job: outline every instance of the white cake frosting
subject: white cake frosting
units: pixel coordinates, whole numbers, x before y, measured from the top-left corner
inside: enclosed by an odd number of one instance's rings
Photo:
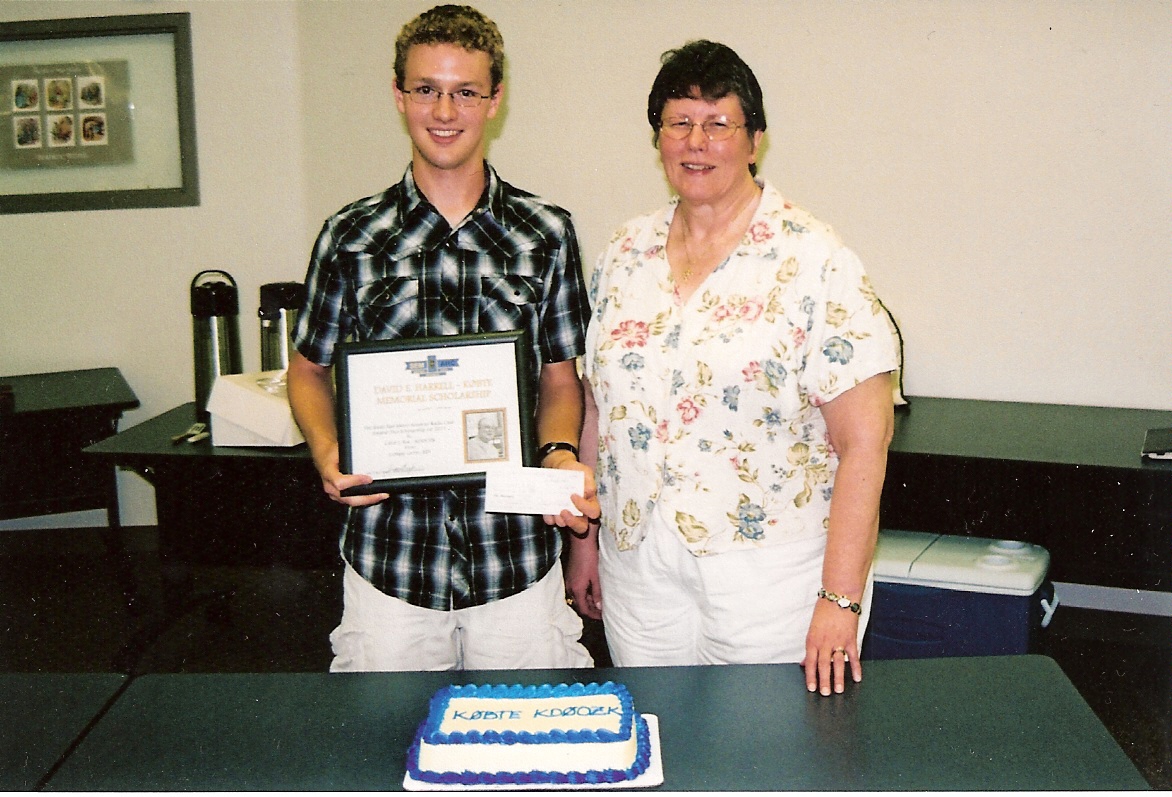
[[[649,764],[650,746],[646,721],[634,711],[632,698],[624,686],[609,682],[602,684],[522,686],[452,686],[439,690],[430,701],[429,715],[419,729],[408,755],[408,775],[419,781],[444,784],[477,785],[576,784],[617,783],[637,777]]]

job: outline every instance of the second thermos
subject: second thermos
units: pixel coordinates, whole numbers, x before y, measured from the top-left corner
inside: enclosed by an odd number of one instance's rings
[[[301,282],[279,282],[260,285],[260,305],[258,313],[260,320],[261,371],[283,370],[288,367],[292,335],[297,316],[305,297],[305,289]]]

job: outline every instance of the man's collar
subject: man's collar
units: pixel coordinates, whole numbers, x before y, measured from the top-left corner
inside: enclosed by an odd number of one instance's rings
[[[485,211],[491,214],[498,224],[503,224],[505,206],[501,180],[492,166],[486,160],[484,163],[485,187],[475,206],[466,218],[472,218]],[[422,192],[414,178],[413,165],[408,165],[403,180],[403,190],[399,210],[401,219],[407,219],[422,206],[432,213],[438,213],[434,206]]]
[[[511,256],[531,246],[531,242],[514,240],[506,232],[520,220],[513,218],[506,200],[504,184],[492,167],[485,162],[485,188],[478,202],[460,226],[459,238],[461,247],[481,251],[495,251],[505,256]],[[440,245],[451,234],[451,228],[419,188],[409,165],[404,175],[397,210],[399,222],[398,228],[386,243],[385,250],[392,259],[400,259]]]

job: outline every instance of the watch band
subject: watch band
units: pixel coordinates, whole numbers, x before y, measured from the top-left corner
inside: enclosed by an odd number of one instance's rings
[[[568,442],[560,441],[549,442],[539,447],[537,452],[538,456],[538,463],[542,462],[547,456],[555,451],[562,450],[571,452],[576,459],[578,456],[578,448],[574,445]]]
[[[841,608],[847,609],[856,614],[861,614],[861,605],[857,602],[852,602],[849,597],[836,594],[828,591],[821,587],[818,592],[818,597],[831,601]]]

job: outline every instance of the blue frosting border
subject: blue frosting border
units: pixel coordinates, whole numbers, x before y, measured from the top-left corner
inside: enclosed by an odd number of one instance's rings
[[[646,719],[633,711],[633,701],[625,686],[608,681],[604,683],[527,686],[486,686],[467,685],[446,687],[438,691],[430,701],[428,717],[420,726],[407,757],[407,770],[413,779],[423,782],[448,785],[512,785],[551,784],[566,785],[615,783],[633,779],[644,772],[650,764],[651,745]],[[637,752],[632,766],[624,770],[613,769],[572,772],[531,771],[527,772],[438,772],[418,769],[419,745],[424,741],[430,744],[490,743],[495,744],[535,744],[615,741],[626,738],[626,734],[588,731],[539,733],[485,732],[443,734],[437,730],[449,701],[454,697],[475,697],[540,698],[593,695],[614,694],[619,698],[623,713],[621,728],[627,731],[633,726],[637,742]]]

